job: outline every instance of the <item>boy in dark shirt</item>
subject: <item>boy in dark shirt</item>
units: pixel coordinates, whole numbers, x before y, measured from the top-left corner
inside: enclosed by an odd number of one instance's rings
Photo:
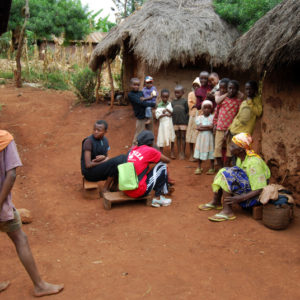
[[[132,78],[130,82],[131,84],[131,92],[128,93],[128,98],[132,105],[136,119],[136,129],[133,141],[133,145],[137,144],[137,140],[136,139],[139,133],[146,129],[149,130],[153,131],[153,127],[152,118],[150,124],[146,124],[147,120],[145,116],[145,108],[148,107],[155,107],[155,103],[141,100],[144,96],[142,91],[139,91],[140,84],[140,80],[137,78]]]
[[[181,85],[177,85],[174,91],[176,99],[172,101],[173,112],[172,116],[177,143],[177,150],[179,155],[179,159],[185,159],[186,136],[186,132],[189,119],[189,110],[187,100],[181,97],[184,95],[184,90]],[[174,159],[176,158],[174,151],[174,141],[171,144],[171,158]]]

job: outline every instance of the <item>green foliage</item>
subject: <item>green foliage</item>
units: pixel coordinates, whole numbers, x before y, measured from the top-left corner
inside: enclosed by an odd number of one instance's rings
[[[254,23],[264,15],[271,9],[283,0],[214,0],[214,6],[216,11],[222,18],[238,28],[240,31],[245,32],[249,30],[254,24]]]
[[[4,80],[0,80],[0,85],[5,85],[6,83],[6,81]]]
[[[6,53],[8,50],[10,46],[11,34],[10,32],[7,32],[3,34],[0,37],[0,55],[4,58],[6,58]]]
[[[83,7],[80,0],[29,0],[30,12],[30,18],[28,22],[27,29],[34,33],[35,37],[40,39],[44,38],[48,38],[53,34],[60,37],[63,33],[67,40],[81,40],[89,31],[89,24],[87,6]],[[24,5],[24,0],[14,0],[12,3],[9,24],[8,26],[9,30],[18,30],[22,25],[24,21],[24,18],[21,13]]]
[[[8,79],[12,79],[14,76],[13,72],[9,71],[1,71],[0,69],[0,78]]]
[[[75,87],[76,91],[77,92],[75,92],[79,99],[88,104],[95,102],[95,94],[96,78],[96,74],[93,72],[87,67],[82,70],[74,74],[73,73],[72,80],[73,86]]]
[[[113,0],[113,1],[122,17],[126,17],[131,14],[135,11],[137,6],[142,6],[145,1],[146,3],[146,0]],[[125,9],[125,1],[126,3],[126,12]]]
[[[103,12],[103,9],[101,9],[95,13],[90,12],[88,13],[89,17],[90,27],[90,31],[94,31],[107,32],[114,26],[116,25],[115,23],[108,21],[109,15],[103,18],[99,17],[97,21],[97,17]]]

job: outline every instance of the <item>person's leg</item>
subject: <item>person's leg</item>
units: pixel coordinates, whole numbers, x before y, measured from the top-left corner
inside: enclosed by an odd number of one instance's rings
[[[224,131],[218,130],[217,129],[215,136],[215,146],[214,157],[216,158],[219,169],[223,168],[222,150],[223,141],[224,137]]]
[[[194,162],[195,160],[193,156],[194,152],[194,144],[193,143],[189,143],[190,152],[190,156],[189,161],[190,161]]]
[[[214,159],[211,159],[210,162],[210,166],[211,164],[210,169],[213,170],[214,170]]]
[[[171,142],[171,159],[176,159],[175,152],[175,143],[173,142]]]
[[[230,217],[234,216],[233,210],[232,209],[232,205],[229,205],[224,202],[223,204],[223,208],[221,212],[220,213],[220,214],[225,215],[228,217]],[[223,194],[224,198],[232,196],[231,193],[230,193],[223,191]]]
[[[198,166],[194,173],[196,175],[198,175],[202,174],[203,169],[202,169],[201,165],[202,167],[202,160],[200,159],[196,160],[198,161]]]
[[[64,288],[64,284],[57,285],[51,284],[43,281],[39,273],[31,251],[26,234],[25,234],[21,228],[15,231],[7,233],[10,238],[13,242],[16,248],[17,253],[23,265],[30,277],[34,285],[34,296],[40,296],[49,295],[58,293]]]
[[[0,292],[1,292],[7,289],[7,288],[10,284],[10,282],[8,281],[3,281],[5,282],[0,282]]]
[[[176,136],[177,150],[177,155],[180,155],[181,151],[181,133],[180,129],[179,129],[175,131]]]
[[[185,159],[186,142],[186,130],[180,130],[181,132],[181,153],[179,158],[183,160],[184,159]]]
[[[137,145],[137,137],[139,134],[140,133],[144,130],[145,130],[145,121],[144,119],[142,120],[137,119],[136,122],[136,129],[133,141],[133,145]]]
[[[217,163],[219,169],[223,168],[224,164],[223,166],[223,161],[222,157],[216,157]]]
[[[225,167],[231,167],[231,163],[232,157],[230,157],[226,156],[226,160]]]

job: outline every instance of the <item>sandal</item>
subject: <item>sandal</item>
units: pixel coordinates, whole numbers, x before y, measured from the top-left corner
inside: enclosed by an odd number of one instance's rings
[[[223,207],[222,205],[216,205],[209,203],[205,203],[207,204],[202,204],[198,206],[199,209],[203,211],[208,211],[214,209],[220,210],[224,208]]]
[[[215,175],[215,169],[209,169],[206,173],[206,175]]]
[[[194,173],[195,175],[199,175],[202,174],[203,170],[203,168],[197,168]]]
[[[235,220],[236,218],[236,216],[232,216],[230,217],[222,213],[218,213],[211,217],[208,217],[209,220],[215,222],[220,222],[230,220]]]

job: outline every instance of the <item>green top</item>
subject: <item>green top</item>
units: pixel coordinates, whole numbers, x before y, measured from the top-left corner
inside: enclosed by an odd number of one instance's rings
[[[244,170],[246,173],[248,177],[251,188],[253,191],[261,189],[267,186],[267,181],[271,176],[270,170],[266,163],[260,158],[253,156],[248,156],[248,154],[242,163],[240,159],[241,158],[237,158],[236,166],[237,166]]]
[[[234,135],[241,133],[247,133],[251,134],[253,133],[256,121],[256,118],[261,116],[263,108],[262,105],[261,93],[262,91],[262,82],[260,82],[259,91],[257,96],[252,99],[248,99],[242,102],[241,106],[240,106],[238,114],[237,114],[229,128],[230,132]]]

